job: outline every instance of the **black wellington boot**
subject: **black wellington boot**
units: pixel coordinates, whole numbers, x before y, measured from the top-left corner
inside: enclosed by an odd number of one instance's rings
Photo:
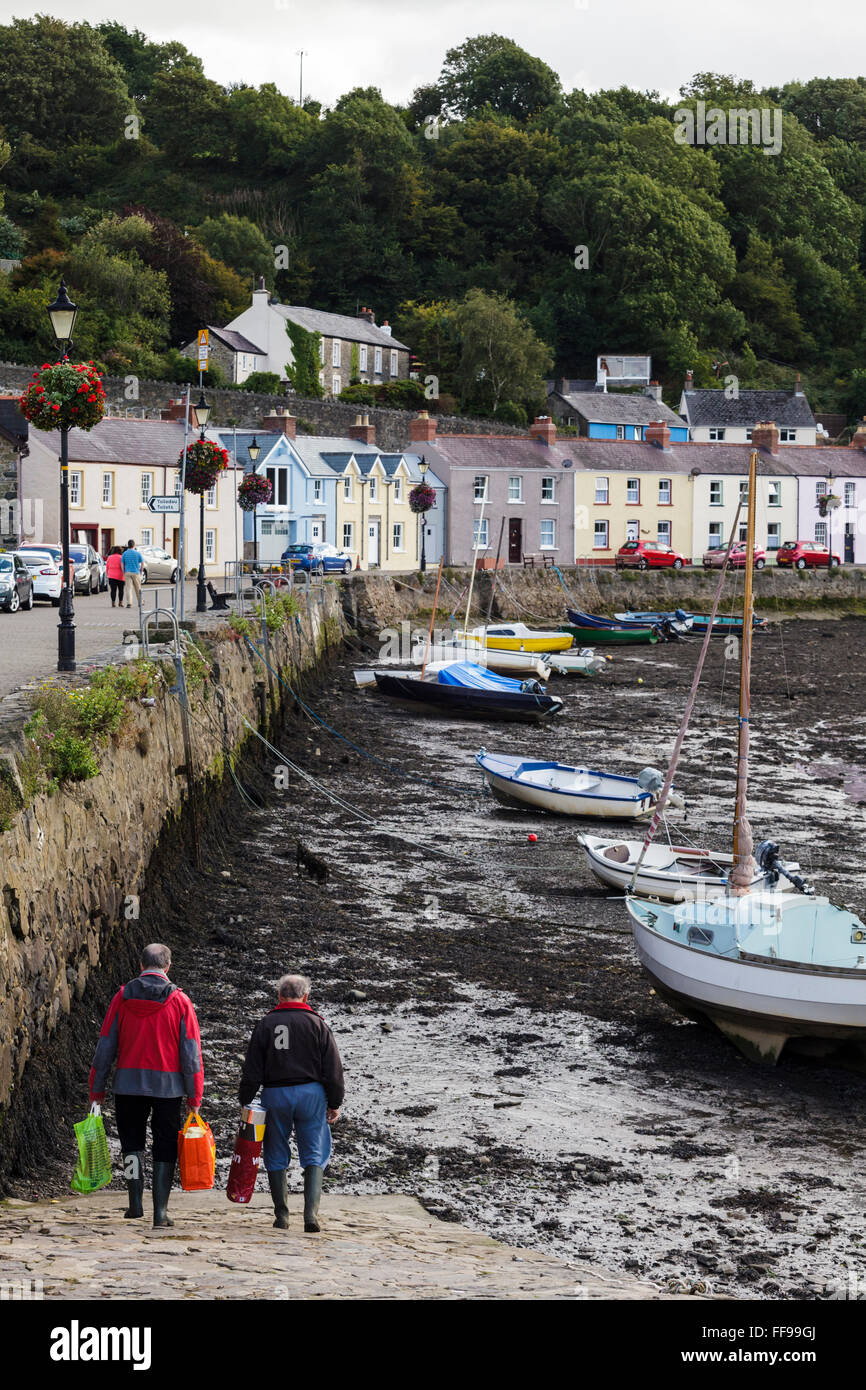
[[[167,1207],[170,1196],[175,1170],[175,1162],[154,1161],[152,1178],[153,1216],[153,1227],[172,1227],[175,1223],[167,1216]]]
[[[275,1216],[273,1226],[278,1229],[285,1230],[289,1229],[287,1170],[268,1171],[268,1179],[274,1206]]]
[[[319,1166],[309,1166],[304,1171],[304,1228],[306,1233],[319,1233],[320,1227],[318,1216],[319,1205],[322,1193],[323,1173],[323,1168]]]
[[[144,1161],[145,1156],[143,1152],[131,1152],[122,1154],[124,1176],[128,1195],[129,1203],[128,1207],[124,1214],[125,1219],[139,1218],[143,1217]]]

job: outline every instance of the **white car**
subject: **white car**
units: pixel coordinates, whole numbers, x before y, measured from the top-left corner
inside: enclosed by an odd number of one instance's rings
[[[29,570],[33,584],[33,597],[37,599],[48,599],[55,607],[59,606],[61,594],[62,582],[61,567],[55,555],[49,551],[21,550],[19,554]]]

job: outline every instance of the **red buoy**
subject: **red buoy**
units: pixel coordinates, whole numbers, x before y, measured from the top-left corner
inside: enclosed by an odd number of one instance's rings
[[[534,833],[530,833],[528,836],[528,840],[530,843],[534,843],[538,841],[538,836]]]

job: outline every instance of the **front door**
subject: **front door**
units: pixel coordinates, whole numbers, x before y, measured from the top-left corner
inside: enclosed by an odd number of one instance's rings
[[[323,543],[324,539],[324,521],[320,519],[315,519],[311,521],[311,543],[316,544]]]
[[[96,550],[99,542],[99,534],[98,527],[87,525],[79,525],[74,522],[71,525],[71,544],[90,545]]]
[[[626,537],[626,541],[637,540],[639,539],[639,522],[635,520],[627,521]]]
[[[101,533],[101,553],[104,558],[114,545],[114,530],[102,528]]]
[[[522,518],[510,518],[509,523],[508,541],[509,549],[509,563],[514,564],[520,563],[522,559]]]
[[[368,567],[379,566],[379,550],[380,522],[378,521],[371,521],[368,526],[368,538],[367,555]]]
[[[854,523],[846,523],[844,541],[844,563],[849,564],[854,564],[854,544],[855,540],[854,527]]]

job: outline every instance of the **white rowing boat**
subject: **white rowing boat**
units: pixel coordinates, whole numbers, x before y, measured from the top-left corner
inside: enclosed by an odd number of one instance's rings
[[[629,777],[546,761],[534,760],[517,756],[488,754],[483,747],[475,758],[494,794],[506,804],[529,807],[557,814],[609,819],[633,819],[647,814],[655,804],[662,784],[661,775],[653,769],[646,769],[637,777]]]

